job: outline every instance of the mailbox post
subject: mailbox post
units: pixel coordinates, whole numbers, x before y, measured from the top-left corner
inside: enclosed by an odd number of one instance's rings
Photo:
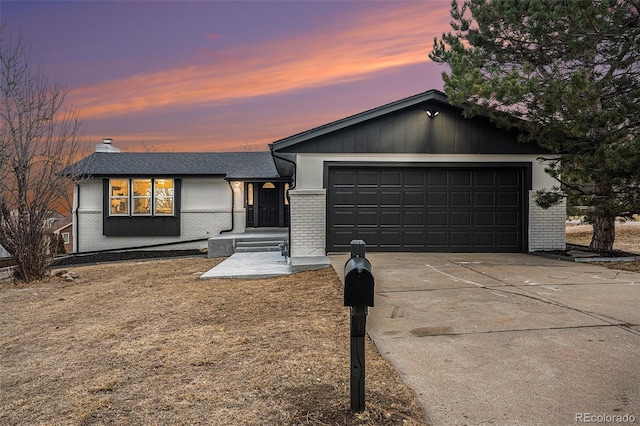
[[[350,307],[351,315],[350,325],[351,367],[350,381],[351,393],[351,410],[358,412],[365,411],[365,352],[364,348],[366,328],[366,317],[368,313],[368,307],[374,307],[374,280],[371,265],[365,256],[366,246],[363,240],[352,240],[351,244],[351,256],[345,265],[344,292],[344,305]]]

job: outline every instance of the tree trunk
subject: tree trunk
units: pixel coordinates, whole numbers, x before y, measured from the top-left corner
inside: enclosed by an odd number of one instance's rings
[[[593,236],[589,248],[593,250],[604,251],[612,251],[615,238],[615,217],[596,217],[593,225]]]

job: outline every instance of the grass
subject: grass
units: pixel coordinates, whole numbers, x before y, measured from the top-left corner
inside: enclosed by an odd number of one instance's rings
[[[371,342],[367,341],[367,411],[353,414],[349,409],[349,310],[342,306],[342,286],[332,268],[265,280],[198,280],[199,275],[218,263],[216,259],[188,258],[182,259],[125,262],[71,268],[80,278],[70,283],[54,278],[26,286],[0,284],[0,358],[3,364],[0,379],[0,424],[188,424],[317,425],[423,425],[422,414],[413,394]]]

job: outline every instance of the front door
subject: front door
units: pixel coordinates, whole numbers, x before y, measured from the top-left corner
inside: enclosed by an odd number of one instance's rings
[[[277,227],[279,224],[279,192],[277,186],[270,182],[262,183],[258,188],[258,201],[257,205],[258,211],[258,227]]]

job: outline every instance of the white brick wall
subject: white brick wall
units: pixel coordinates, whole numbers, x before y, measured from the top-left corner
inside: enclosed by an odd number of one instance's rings
[[[128,248],[200,239],[204,241],[160,247],[157,249],[179,249],[206,248],[208,238],[218,235],[223,230],[228,230],[231,226],[231,202],[229,185],[223,179],[183,179],[180,233],[180,237],[108,237],[103,235],[102,182],[98,178],[81,183],[81,205],[74,212],[74,220],[77,212],[78,223],[74,223],[74,232],[78,247],[74,250],[84,252],[98,250]],[[241,185],[235,185],[233,190],[236,196],[234,215],[234,232],[243,232],[245,228],[245,210],[242,206],[242,192]]]
[[[325,256],[326,230],[326,189],[294,189],[289,191],[290,198],[291,218],[290,228],[291,236],[291,257],[318,256]]]
[[[214,212],[210,211],[188,212],[181,213],[181,235],[177,237],[109,237],[102,235],[102,211],[79,211],[79,249],[83,252],[97,250],[126,248],[200,239],[205,241],[165,247],[167,248],[178,249],[203,248],[207,247],[207,239],[217,235],[231,226],[230,212]],[[245,212],[236,212],[235,217],[234,231],[241,232],[244,228],[243,218]]]
[[[532,189],[529,193],[529,252],[537,251],[563,249],[566,247],[565,225],[566,221],[566,203],[564,200],[560,203],[545,210],[535,204],[536,191]]]

